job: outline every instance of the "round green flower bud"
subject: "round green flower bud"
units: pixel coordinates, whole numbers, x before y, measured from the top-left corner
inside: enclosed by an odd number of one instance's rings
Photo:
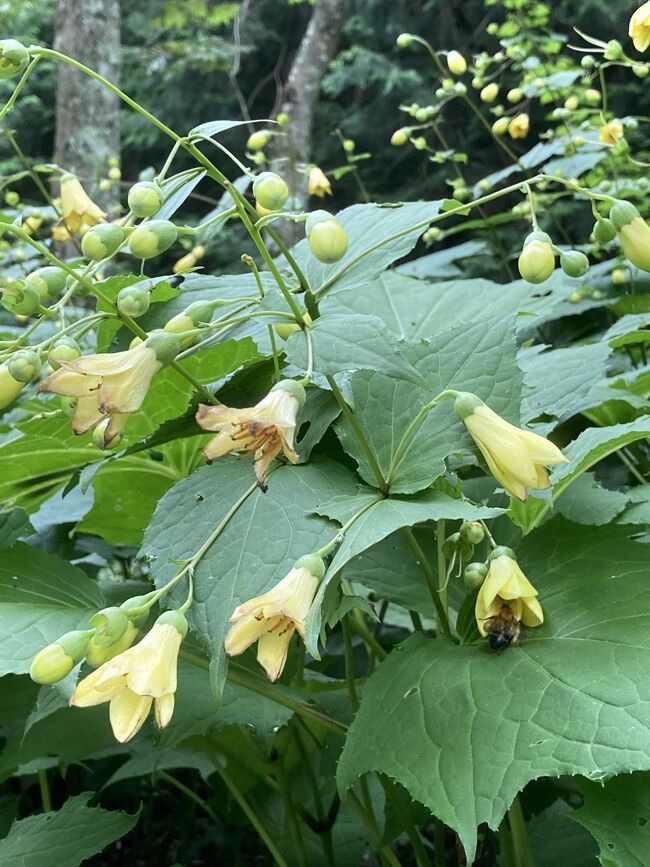
[[[490,553],[489,558],[490,561],[502,556],[506,556],[516,561],[516,557],[514,551],[510,548],[506,546],[498,546]]]
[[[505,134],[508,130],[510,118],[506,117],[501,117],[496,120],[492,125],[492,133],[497,136],[501,136]]]
[[[253,193],[258,204],[263,208],[269,211],[275,211],[281,209],[287,201],[289,195],[289,191],[286,183],[280,176],[272,172],[264,172],[256,178],[253,184]]]
[[[576,96],[572,96],[565,99],[564,107],[571,112],[576,111],[579,105],[579,101]]]
[[[56,683],[66,677],[70,672],[75,664],[70,656],[68,656],[61,645],[57,643],[53,643],[40,650],[33,659],[30,668],[30,677],[35,683],[47,685]]]
[[[0,365],[0,410],[10,405],[20,393],[25,384],[18,381],[10,374],[7,364],[4,363]]]
[[[164,195],[160,187],[155,182],[141,181],[132,186],[129,191],[127,199],[129,208],[133,214],[139,217],[150,217],[156,214],[160,209],[164,199]]]
[[[488,572],[488,568],[484,563],[478,562],[471,562],[465,568],[463,574],[463,580],[466,587],[473,590],[478,590],[483,584]]]
[[[13,39],[0,40],[0,79],[7,79],[21,73],[27,66],[29,62],[29,53],[23,44]]]
[[[155,594],[155,590],[150,593],[131,597],[123,602],[120,607],[126,613],[130,620],[137,628],[141,628],[146,622],[150,612],[151,602]]]
[[[294,568],[305,568],[315,577],[320,581],[324,576],[327,568],[324,560],[313,554],[302,556],[294,563]]]
[[[523,91],[519,88],[514,88],[509,90],[506,97],[507,101],[513,104],[521,102],[524,97]]]
[[[587,103],[591,105],[596,105],[600,103],[601,99],[601,95],[599,91],[595,89],[591,88],[585,92],[584,96]]]
[[[521,277],[529,283],[536,284],[544,282],[552,275],[555,265],[555,259],[551,243],[542,240],[535,239],[525,242],[518,261],[518,267]]]
[[[109,169],[108,174],[108,178],[111,180],[121,180],[122,174],[120,168],[116,166],[114,166]]]
[[[20,200],[20,195],[15,191],[6,191],[4,198],[6,204],[10,207],[15,207],[19,204]]]
[[[403,33],[398,35],[396,42],[397,47],[401,48],[405,48],[411,45],[415,39],[414,35],[407,33]]]
[[[182,342],[179,335],[159,329],[150,333],[145,342],[147,346],[153,349],[158,360],[164,365],[170,363],[178,354],[182,347]]]
[[[31,382],[38,378],[41,368],[41,363],[39,355],[35,351],[28,349],[24,349],[15,353],[8,362],[7,367],[11,375],[16,381],[24,383]]]
[[[349,154],[354,152],[355,148],[355,141],[351,139],[344,139],[343,142],[343,148],[345,152]]]
[[[569,295],[568,301],[573,304],[578,303],[583,299],[582,293],[576,290]]]
[[[254,151],[263,149],[268,142],[271,136],[269,131],[265,130],[259,130],[250,135],[247,141],[246,147],[250,150]],[[280,119],[278,116],[278,123],[280,123]]]
[[[584,276],[587,272],[589,268],[589,261],[587,256],[581,252],[572,250],[560,253],[560,265],[565,274],[571,277],[578,278]]]
[[[51,367],[55,370],[60,367],[62,361],[69,362],[74,360],[82,354],[79,345],[71,337],[63,336],[55,341],[49,350],[47,360]]]
[[[282,112],[277,115],[276,120],[278,124],[283,127],[288,125],[290,118],[286,112]]]
[[[642,79],[648,76],[650,72],[650,68],[648,65],[640,64],[634,64],[633,68],[633,72],[635,76]]]
[[[28,316],[36,312],[40,305],[41,299],[39,292],[32,286],[22,281],[17,280],[12,282],[2,289],[2,306],[13,314]]]
[[[25,277],[25,283],[30,285],[37,290],[42,301],[47,301],[50,297],[60,295],[64,290],[66,286],[67,275],[65,271],[55,266],[46,266],[32,272]]]
[[[443,542],[442,549],[444,555],[446,559],[451,559],[454,553],[456,553],[461,543],[460,533],[456,532],[447,537]]]
[[[308,238],[315,225],[325,221],[334,219],[331,213],[322,209],[318,209],[308,214],[305,224],[305,233]]]
[[[584,69],[590,69],[594,67],[596,62],[594,57],[588,54],[581,57],[581,67]]]
[[[174,626],[182,637],[184,638],[188,631],[188,624],[184,615],[179,611],[169,610],[160,615],[155,622],[155,624],[166,624]]]
[[[112,255],[117,251],[124,241],[124,232],[122,228],[113,224],[107,223],[104,223],[91,227],[84,235],[81,242],[82,251],[85,257],[93,261],[99,261]]]
[[[121,289],[116,298],[116,304],[120,313],[135,319],[145,314],[148,310],[150,306],[150,294],[148,290],[142,286],[135,285]]]
[[[92,434],[92,440],[94,445],[101,450],[117,447],[123,438],[123,431],[114,432],[109,430],[112,422],[110,416],[100,421],[94,428]]]
[[[286,380],[281,380],[272,387],[271,391],[283,390],[294,396],[302,409],[306,399],[306,393],[304,388],[301,383],[295,380],[288,379]]]
[[[308,237],[308,241],[311,252],[320,262],[331,264],[340,260],[346,252],[348,247],[348,239],[344,229],[334,218],[322,221],[313,226]]]
[[[474,521],[464,521],[460,528],[460,535],[462,540],[473,545],[476,545],[481,543],[485,537],[485,532],[483,527],[480,522]]]
[[[404,146],[411,136],[411,132],[410,127],[404,126],[400,129],[396,129],[390,138],[390,143],[396,147],[401,147],[403,144]]]
[[[131,253],[139,259],[149,259],[161,254],[171,247],[176,241],[178,232],[176,227],[172,222],[164,220],[152,220],[138,225],[129,238],[129,245]]]
[[[93,637],[94,644],[99,647],[108,647],[121,639],[127,629],[129,621],[128,615],[120,608],[113,606],[104,609],[96,613],[90,619],[90,623],[95,629],[95,633]]]
[[[628,225],[641,216],[635,206],[628,202],[623,200],[617,200],[611,208],[609,216],[611,222],[617,231]]]

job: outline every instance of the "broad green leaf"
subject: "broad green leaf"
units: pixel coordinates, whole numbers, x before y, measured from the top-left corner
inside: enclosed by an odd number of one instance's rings
[[[205,122],[195,127],[187,134],[191,137],[197,136],[198,137],[210,138],[228,130],[240,126],[249,124],[251,121],[215,120],[217,121]],[[260,123],[275,123],[275,121],[265,119],[254,121]]]
[[[16,508],[6,512],[0,513],[0,550],[11,547],[17,541],[22,537],[32,535],[35,531],[30,522],[28,515],[23,509]]]
[[[299,557],[318,549],[336,534],[336,526],[313,513],[319,504],[335,495],[356,491],[357,483],[348,471],[330,462],[315,462],[299,467],[281,467],[270,474],[266,494],[256,487],[251,462],[225,458],[200,469],[173,487],[161,500],[145,535],[140,555],[148,559],[157,585],[161,586],[176,574],[180,567],[171,561],[184,561],[195,554],[222,521],[226,521],[224,528],[195,569],[194,602],[188,614],[194,632],[208,649],[211,660],[211,678],[214,691],[220,695],[226,671],[223,644],[230,615],[237,605],[267,590],[283,577]],[[184,600],[187,590],[184,582],[173,595],[176,602]],[[228,514],[241,499],[241,503],[229,519]]]
[[[18,428],[22,435],[0,445],[0,501],[19,506],[30,512],[35,510],[70,479],[74,472],[91,462],[101,460],[101,452],[85,438],[75,437],[70,426],[70,419],[62,414],[58,414],[44,418],[36,418],[20,424]]]
[[[451,388],[474,392],[500,414],[515,423],[518,418],[521,375],[515,359],[516,352],[514,330],[510,321],[501,319],[460,326],[428,340],[423,339],[405,349],[404,355],[429,384],[428,391],[407,382],[400,382],[375,372],[360,371],[350,376],[355,415],[392,493],[413,493],[426,487],[444,472],[444,458],[470,446],[472,441],[453,411],[453,400],[442,402],[413,428],[410,443],[397,454],[398,445],[419,409],[443,390]],[[335,427],[345,449],[358,462],[363,479],[370,484],[376,484],[376,480],[348,422],[341,416]]]
[[[69,630],[80,628],[89,628],[88,619],[104,602],[96,584],[79,569],[58,557],[19,542],[3,553],[0,559],[0,632],[4,637],[0,645],[0,674],[27,672],[33,657],[38,650]]]
[[[607,340],[611,346],[617,348],[631,344],[642,343],[646,343],[650,341],[650,316],[647,312],[640,314],[628,314],[623,316],[607,330],[604,336],[604,340]]]
[[[188,198],[196,187],[206,175],[206,170],[196,170],[192,169],[184,173],[179,177],[171,178],[163,182],[164,203],[154,217],[158,220],[170,220],[175,213]]]
[[[633,524],[646,525],[650,526],[650,484],[645,485],[640,485],[632,489],[625,494],[627,498],[629,505],[618,518],[618,522],[624,524]]]
[[[203,753],[189,748],[167,749],[162,748],[149,742],[138,742],[136,753],[116,770],[103,786],[105,788],[116,783],[140,777],[149,777],[154,778],[157,772],[176,769],[186,769],[190,768],[198,771],[204,780],[208,779],[211,774],[215,772],[214,763]]]
[[[307,240],[300,241],[291,251],[305,274],[313,293],[323,294],[335,286],[339,288],[360,286],[371,281],[380,274],[393,262],[410,252],[426,228],[426,221],[438,215],[442,201],[402,203],[397,205],[357,204],[338,212],[336,218],[348,235],[349,245],[346,253],[341,260],[331,265],[320,263],[310,252]]]
[[[516,793],[536,777],[575,773],[598,779],[624,771],[650,768],[650,685],[647,674],[650,658],[647,637],[650,626],[650,561],[647,546],[632,542],[622,528],[584,528],[558,518],[515,547],[523,570],[539,590],[546,620],[544,626],[529,631],[528,642],[499,654],[491,653],[484,644],[456,646],[416,635],[394,650],[365,686],[361,706],[348,735],[338,768],[339,786],[345,791],[359,775],[375,770],[397,779],[418,800],[459,833],[469,860],[475,851],[476,827],[483,821],[495,830]]]
[[[480,321],[513,316],[524,306],[534,287],[521,281],[506,286],[483,279],[453,280],[433,284],[389,271],[364,287],[363,292],[353,289],[334,291],[324,299],[321,310],[330,313],[364,313],[370,311],[381,319],[392,332],[401,338],[432,337],[462,323],[474,324]]]
[[[434,279],[439,280],[457,277],[461,277],[461,271],[453,262],[489,252],[485,241],[469,240],[452,247],[448,247],[428,254],[397,267],[397,273],[421,279]]]
[[[378,317],[358,314],[326,314],[315,321],[310,330],[313,352],[314,370],[318,373],[332,376],[338,373],[361,369],[377,371],[391,377],[417,383],[426,387],[426,383],[409,362],[397,341]],[[297,332],[290,336],[287,342],[287,355],[289,360],[303,370],[308,368],[308,345],[304,332]]]
[[[239,340],[228,340],[203,350],[184,361],[184,365],[191,374],[201,383],[214,383],[233,373],[248,363],[252,362],[260,357],[255,344],[249,336]]]
[[[577,815],[564,801],[558,800],[540,814],[533,816],[527,825],[529,842],[534,853],[536,867],[597,867],[597,845],[588,832],[571,821]]]
[[[553,468],[550,477],[553,484],[552,499],[555,503],[565,490],[581,475],[607,456],[631,443],[650,437],[650,419],[646,416],[632,422],[600,428],[589,428],[583,432],[563,450],[568,461]],[[526,532],[536,526],[549,508],[548,504],[538,499],[530,498],[526,503],[513,502],[510,511],[512,519]]]
[[[14,822],[8,834],[0,843],[0,860],[4,867],[34,867],[38,865],[55,864],[59,867],[77,867],[87,859],[100,852],[111,843],[127,834],[138,822],[139,812],[133,816],[120,811],[107,811],[99,807],[86,806],[95,793],[87,792],[68,799],[60,810],[31,816]]]
[[[478,506],[468,501],[456,500],[440,492],[427,491],[413,497],[392,497],[386,500],[376,494],[374,500],[364,502],[360,507],[366,509],[347,531],[320,585],[308,618],[305,640],[309,652],[318,659],[318,638],[321,626],[321,615],[320,608],[329,584],[350,560],[402,527],[409,527],[422,522],[446,519],[455,520],[474,520],[494,518],[503,513],[502,509]],[[339,508],[346,517],[348,512],[339,497],[334,511],[326,505],[317,510],[341,521]]]
[[[579,785],[585,804],[570,815],[585,828],[594,836],[600,850],[599,860],[603,867],[646,867],[650,850],[650,772],[619,776],[602,783],[580,780]]]
[[[630,502],[630,496],[622,491],[608,489],[601,486],[591,473],[584,473],[575,480],[558,501],[557,509],[564,517],[579,524],[602,525],[610,522],[623,512]]]

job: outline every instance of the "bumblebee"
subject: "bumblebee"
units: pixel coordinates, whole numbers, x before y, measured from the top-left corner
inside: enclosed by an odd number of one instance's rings
[[[525,640],[525,630],[508,604],[503,604],[498,613],[486,619],[484,628],[488,635],[489,646],[491,650],[500,651],[514,644],[521,643]]]

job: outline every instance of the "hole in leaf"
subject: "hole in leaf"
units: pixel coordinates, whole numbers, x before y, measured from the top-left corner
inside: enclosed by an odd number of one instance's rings
[[[647,825],[648,821],[648,819],[644,817],[637,817],[637,822],[640,827],[643,827]]]

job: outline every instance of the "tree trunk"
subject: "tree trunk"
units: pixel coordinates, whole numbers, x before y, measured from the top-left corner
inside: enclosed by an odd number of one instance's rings
[[[105,167],[109,157],[120,157],[120,102],[118,97],[94,80],[66,64],[59,64],[57,73],[55,159],[58,165],[77,174],[96,200],[105,208],[116,198],[115,193],[104,194],[103,198],[93,187]],[[119,83],[120,59],[120,0],[57,0],[54,47],[90,67],[114,83]]]
[[[289,115],[289,123],[284,129],[286,135],[274,136],[270,152],[272,160],[271,168],[281,174],[287,182],[293,198],[293,207],[299,209],[305,206],[307,199],[307,176],[297,170],[309,163],[315,110],[317,105],[322,81],[330,62],[335,56],[342,28],[346,17],[348,4],[347,0],[316,0],[311,17],[286,81],[279,111]],[[290,232],[295,229],[294,224],[278,223],[277,228]]]

